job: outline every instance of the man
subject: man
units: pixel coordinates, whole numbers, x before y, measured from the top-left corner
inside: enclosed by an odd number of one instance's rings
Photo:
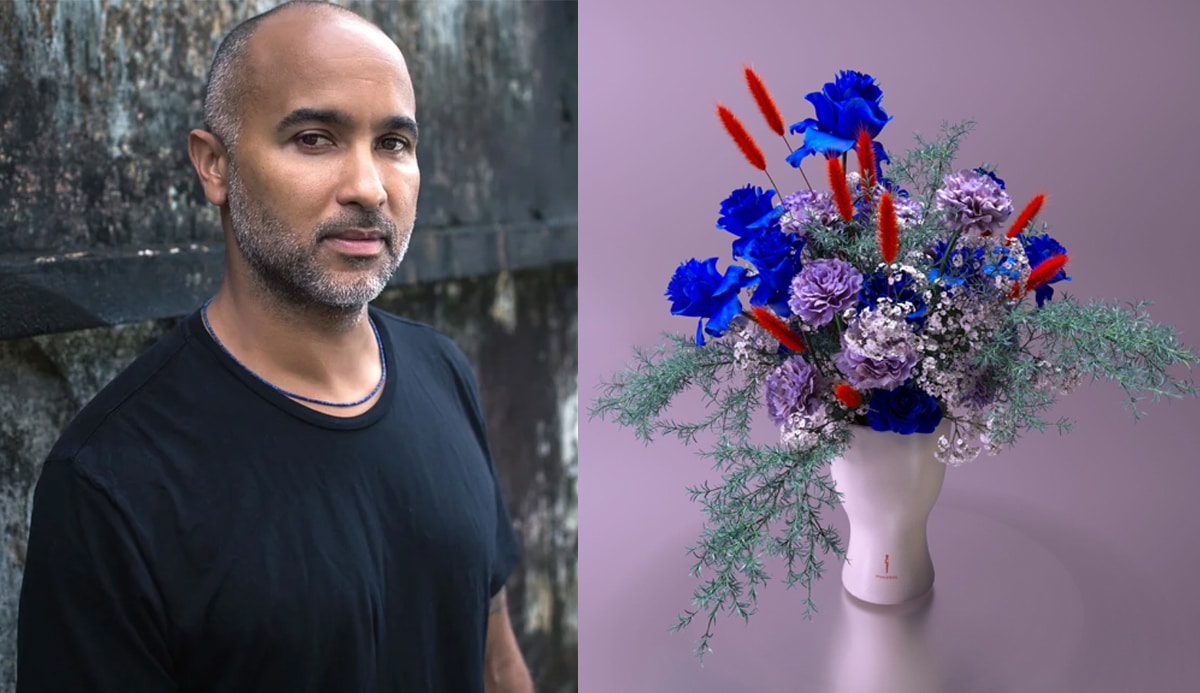
[[[419,182],[415,99],[404,59],[395,44],[372,24],[342,7],[296,1],[235,27],[217,50],[205,95],[206,129],[189,133],[189,153],[208,200],[220,208],[226,243],[224,278],[215,297],[124,371],[77,416],[49,455],[37,487],[19,615],[18,691],[450,691],[525,692],[533,690],[505,609],[503,586],[517,559],[516,539],[494,475],[475,383],[462,352],[433,329],[368,308],[404,255],[413,226]]]

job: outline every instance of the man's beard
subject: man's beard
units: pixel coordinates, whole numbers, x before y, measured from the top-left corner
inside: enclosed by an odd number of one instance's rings
[[[409,244],[412,228],[402,231],[379,209],[351,212],[317,225],[306,237],[298,237],[267,206],[252,199],[246,192],[235,168],[230,166],[228,201],[234,238],[257,283],[277,298],[290,305],[301,306],[317,305],[339,312],[356,312],[380,294],[404,257]],[[383,256],[341,256],[340,261],[352,267],[361,266],[364,271],[346,279],[339,279],[336,271],[322,265],[320,244],[323,239],[351,228],[378,229],[383,235]]]

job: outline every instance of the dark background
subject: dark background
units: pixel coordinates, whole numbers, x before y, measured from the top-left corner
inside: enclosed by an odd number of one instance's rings
[[[200,124],[203,83],[217,43],[235,23],[274,6],[276,2],[0,0],[0,528],[0,691],[12,690],[16,611],[31,495],[41,461],[70,417],[143,349],[215,291],[221,272],[222,237],[217,209],[207,204],[185,153],[186,133]],[[422,127],[420,216],[407,257],[378,306],[429,323],[453,337],[471,358],[479,379],[499,474],[524,547],[524,559],[509,584],[511,610],[539,691],[570,691],[576,688],[576,440],[577,14],[574,2],[430,1],[356,0],[342,3],[374,21],[402,47],[412,75]]]

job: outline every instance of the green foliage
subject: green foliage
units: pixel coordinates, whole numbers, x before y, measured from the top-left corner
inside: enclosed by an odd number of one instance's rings
[[[605,417],[634,430],[643,441],[670,434],[691,445],[702,432],[716,433],[718,441],[702,453],[723,474],[720,486],[704,485],[688,489],[693,501],[701,503],[707,518],[700,540],[688,550],[696,560],[692,575],[702,579],[693,596],[693,608],[681,614],[673,630],[688,626],[698,614],[706,621],[705,631],[696,644],[698,657],[706,653],[720,611],[747,619],[756,609],[757,588],[768,581],[764,557],[780,557],[787,566],[786,585],[805,588],[806,618],[815,610],[810,590],[825,570],[821,557],[831,552],[840,560],[845,550],[836,530],[822,521],[821,512],[838,501],[826,464],[841,453],[848,441],[844,428],[833,428],[810,447],[800,449],[753,445],[747,439],[752,417],[761,405],[760,387],[769,365],[751,363],[744,371],[735,366],[732,344],[718,340],[697,348],[686,335],[666,335],[671,344],[648,353],[637,349],[634,364],[601,384],[601,392],[590,412],[593,417]],[[676,396],[693,387],[701,391],[709,414],[697,422],[680,422],[663,415]]]

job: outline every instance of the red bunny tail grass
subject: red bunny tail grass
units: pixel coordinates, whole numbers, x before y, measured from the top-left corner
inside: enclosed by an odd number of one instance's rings
[[[775,337],[783,345],[794,352],[801,353],[805,351],[803,339],[782,320],[769,310],[759,307],[753,307],[753,314],[757,323]]]
[[[1066,253],[1053,256],[1046,259],[1033,269],[1025,285],[1025,292],[1034,290],[1046,283],[1056,275],[1061,270],[1068,260],[1068,257]]]
[[[860,393],[847,383],[841,383],[835,387],[835,395],[840,402],[848,408],[855,409],[862,405],[862,397]]]
[[[859,132],[856,145],[857,155],[860,166],[861,174],[866,182],[868,193],[873,189],[875,181],[874,180],[876,165],[872,140],[868,131],[864,129]]]
[[[785,131],[782,116],[774,100],[768,91],[761,79],[752,68],[747,65],[744,69],[748,87],[768,125],[774,133],[782,137]]]
[[[1017,299],[1024,295],[1023,294],[1019,281],[1015,280],[1009,290],[1007,296],[1010,299]]]
[[[1007,233],[1006,238],[1006,244],[1022,232],[1038,213],[1045,199],[1045,194],[1037,194],[1025,207]]]
[[[854,210],[851,196],[840,160],[836,155],[827,160],[827,169],[832,193],[840,215],[847,224],[853,220]]]
[[[882,195],[878,212],[878,242],[885,263],[890,264],[894,262],[899,247],[898,234],[898,224],[893,202],[890,192],[885,191]]]
[[[752,166],[760,170],[766,170],[766,163],[763,153],[738,119],[729,109],[722,105],[718,104],[718,114],[725,128]]]

